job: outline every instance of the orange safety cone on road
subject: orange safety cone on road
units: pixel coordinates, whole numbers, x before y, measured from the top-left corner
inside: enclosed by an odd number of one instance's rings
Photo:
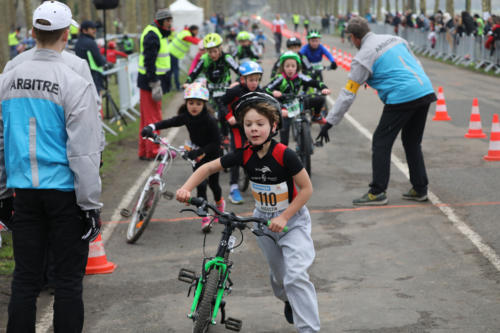
[[[447,121],[451,120],[447,112],[447,110],[443,89],[440,85],[438,88],[438,99],[436,105],[435,115],[433,119],[431,120],[438,121]]]
[[[482,127],[481,122],[479,110],[478,100],[479,99],[475,98],[473,100],[469,126],[469,130],[468,131],[465,135],[466,138],[485,138],[486,134],[482,131]]]
[[[350,71],[351,70],[352,56],[350,52],[347,58],[346,69],[348,71]]]
[[[498,114],[494,114],[490,136],[490,140],[488,154],[484,156],[484,160],[491,161],[500,161],[500,125],[499,118]]]
[[[113,262],[106,261],[107,259],[101,237],[100,233],[95,240],[89,244],[89,254],[85,274],[89,275],[94,274],[106,274],[111,273],[115,270],[116,266]]]
[[[343,64],[342,50],[340,48],[339,50],[338,57],[338,61],[336,58],[336,61],[338,66],[343,68],[344,67]]]

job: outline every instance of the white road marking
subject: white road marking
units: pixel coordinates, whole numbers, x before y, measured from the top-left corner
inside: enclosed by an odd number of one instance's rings
[[[118,221],[122,218],[120,212],[122,208],[129,207],[135,195],[139,189],[144,183],[148,176],[150,175],[154,168],[155,165],[152,161],[145,169],[130,188],[126,194],[125,194],[117,207],[111,217],[111,221]],[[36,326],[36,333],[48,333],[52,326],[53,310],[53,305],[54,301],[52,296],[51,300],[45,309],[44,313],[41,317]],[[111,237],[115,229],[118,224],[106,224],[101,231],[102,241],[104,245]],[[180,128],[175,126],[174,128],[170,129],[166,138],[168,142],[172,142]]]
[[[469,239],[482,255],[487,258],[494,267],[500,272],[500,258],[493,248],[486,244],[480,235],[473,230],[455,213],[454,209],[448,206],[444,206],[443,203],[438,196],[431,191],[428,191],[428,197],[432,204],[438,207],[441,211],[464,236]],[[369,130],[364,127],[355,119],[346,112],[345,118],[362,134],[371,141],[373,135]],[[393,154],[391,154],[391,160],[398,169],[409,179],[409,172],[407,164]],[[333,101],[330,97],[326,97],[329,104],[333,105]]]

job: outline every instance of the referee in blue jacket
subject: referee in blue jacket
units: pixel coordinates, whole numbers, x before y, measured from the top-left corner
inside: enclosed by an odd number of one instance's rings
[[[396,36],[375,34],[370,31],[367,21],[359,16],[350,20],[346,31],[359,51],[354,57],[346,86],[342,89],[335,103],[333,112],[329,113],[317,139],[321,141],[329,142],[328,130],[339,123],[354,101],[358,88],[366,82],[376,90],[384,105],[382,116],[373,135],[372,146],[372,180],[369,191],[360,198],[353,200],[353,205],[384,205],[388,202],[386,194],[390,173],[390,163],[392,147],[397,136],[400,131],[408,165],[412,187],[408,192],[403,194],[403,199],[418,201],[426,201],[428,181],[421,145],[429,106],[436,98],[431,82],[425,73],[421,64],[411,51],[406,41]]]

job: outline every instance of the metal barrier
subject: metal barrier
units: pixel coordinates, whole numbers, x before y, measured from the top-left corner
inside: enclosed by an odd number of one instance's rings
[[[448,60],[457,65],[472,66],[477,69],[482,68],[486,71],[495,71],[495,74],[500,74],[500,41],[496,41],[494,51],[485,48],[485,43],[488,38],[484,36],[464,35],[452,34],[448,32],[432,32],[421,29],[404,27],[399,30],[399,36],[403,38],[407,41],[414,52],[427,56],[447,61]],[[393,26],[386,24],[370,24],[371,29],[374,33],[395,35]],[[432,36],[436,37],[433,44]]]

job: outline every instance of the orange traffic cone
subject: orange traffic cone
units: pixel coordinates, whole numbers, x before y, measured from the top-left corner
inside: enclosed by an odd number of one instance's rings
[[[346,70],[349,71],[351,70],[352,56],[349,52],[348,58],[347,56]]]
[[[438,99],[437,101],[435,115],[433,119],[435,121],[448,121],[452,119],[448,116],[447,109],[442,86],[438,87]]]
[[[336,58],[336,61],[338,66],[343,68],[344,67],[343,62],[342,51],[343,50],[339,49],[338,58],[338,62]]]
[[[482,130],[480,115],[479,110],[478,99],[474,97],[472,105],[472,110],[470,118],[469,129],[467,133],[465,135],[466,138],[484,138],[487,136],[486,135]]]
[[[89,253],[88,260],[86,268],[86,275],[97,274],[106,274],[111,273],[115,270],[116,266],[113,262],[108,262],[105,254],[104,247],[102,241],[100,233],[97,238],[89,244]]]
[[[500,124],[498,114],[494,114],[490,136],[490,140],[488,154],[483,157],[485,160],[490,161],[500,161]]]

